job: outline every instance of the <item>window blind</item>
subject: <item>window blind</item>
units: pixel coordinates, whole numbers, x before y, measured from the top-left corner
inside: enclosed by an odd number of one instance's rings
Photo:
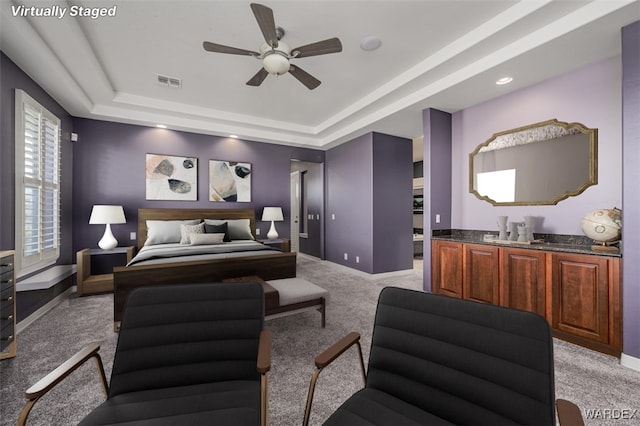
[[[26,273],[54,263],[59,255],[60,233],[60,189],[59,185],[60,175],[60,120],[22,91],[16,91],[16,187],[16,222],[16,252],[20,254],[17,264],[19,272]]]

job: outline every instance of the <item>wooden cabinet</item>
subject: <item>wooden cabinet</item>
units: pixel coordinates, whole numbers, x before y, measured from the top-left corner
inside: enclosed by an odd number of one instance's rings
[[[484,244],[470,244],[450,241],[432,240],[432,291],[436,293],[535,312],[545,317],[551,325],[555,336],[592,349],[619,356],[622,348],[620,287],[621,283],[620,264],[621,260],[617,257],[570,253]]]
[[[585,340],[606,346],[621,347],[620,306],[620,276],[619,259],[595,256],[590,256],[561,253],[553,253],[551,257],[552,303],[551,324],[559,336],[570,336],[573,340],[578,342]]]
[[[513,308],[535,312],[543,316],[547,316],[545,263],[546,253],[541,251],[512,248],[501,248],[500,283],[500,305]]]
[[[463,292],[463,245],[455,242],[439,241],[432,241],[432,286],[433,292],[447,295],[453,297],[462,298]]]
[[[500,300],[499,277],[499,247],[487,245],[482,245],[464,244],[464,268],[463,291],[463,298],[488,303],[499,304]]]
[[[15,357],[16,353],[16,315],[15,302],[16,292],[14,262],[14,251],[0,251],[0,359]]]

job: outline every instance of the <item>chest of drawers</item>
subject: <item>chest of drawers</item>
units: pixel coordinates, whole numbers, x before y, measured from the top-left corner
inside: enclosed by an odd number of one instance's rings
[[[15,357],[16,353],[16,343],[15,339],[16,331],[16,320],[15,303],[16,293],[14,263],[14,251],[0,251],[0,359]]]

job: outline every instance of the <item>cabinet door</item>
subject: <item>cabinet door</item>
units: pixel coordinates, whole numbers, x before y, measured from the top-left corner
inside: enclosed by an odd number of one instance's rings
[[[459,243],[436,240],[432,242],[432,292],[459,298],[462,298],[463,256],[463,245]]]
[[[464,271],[463,292],[464,298],[487,303],[499,304],[499,248],[495,246],[469,244],[465,244],[464,257]]]
[[[608,259],[604,257],[561,253],[552,255],[552,327],[557,330],[594,341],[608,344],[609,338],[609,286]]]
[[[545,257],[545,252],[525,249],[503,248],[501,256],[500,303],[503,306],[535,312],[546,317]]]

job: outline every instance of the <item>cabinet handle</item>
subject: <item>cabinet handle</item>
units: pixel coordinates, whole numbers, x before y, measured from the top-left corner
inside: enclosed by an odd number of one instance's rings
[[[13,296],[9,296],[9,297],[5,299],[1,299],[4,301],[11,301],[13,300]]]
[[[1,319],[3,320],[12,321],[14,316],[12,315],[7,316],[9,317],[2,317]]]
[[[8,263],[4,264],[1,264],[0,266],[3,267],[13,267],[13,263]]]
[[[7,341],[12,341],[13,339],[13,335],[10,335],[6,338],[1,339]]]
[[[10,279],[2,281],[2,283],[13,283],[13,279]]]

